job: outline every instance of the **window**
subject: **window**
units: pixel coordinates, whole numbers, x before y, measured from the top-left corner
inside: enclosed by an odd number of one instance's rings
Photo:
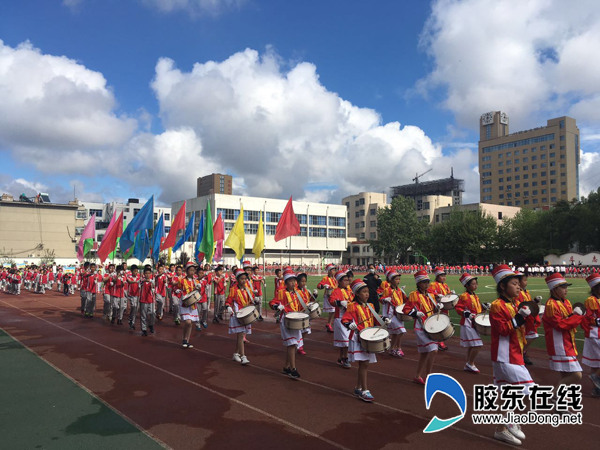
[[[537,155],[536,157],[535,155],[531,157],[531,159],[532,161],[536,161],[537,159]]]
[[[377,222],[375,221],[370,221],[370,227],[376,227]]]
[[[270,212],[266,212],[266,222],[270,222],[275,223],[279,222],[279,221],[281,217],[282,213]]]
[[[550,159],[551,158],[554,158],[555,157],[555,153],[553,152],[549,154]]]
[[[524,171],[528,171],[528,166],[523,166],[522,169]]]
[[[489,153],[510,148],[520,147],[534,143],[536,143],[554,140],[555,136],[554,133],[541,136],[532,138],[519,140],[493,146],[488,147],[484,147],[482,150],[483,153]],[[534,150],[532,147],[532,153]]]
[[[529,195],[529,191],[524,191],[523,194],[524,197],[528,197]]]
[[[75,234],[76,236],[80,236],[83,233],[84,227],[75,227]]]
[[[487,163],[487,164],[482,165],[482,169],[490,169],[491,167],[491,163]]]
[[[350,202],[346,202],[345,204],[347,208],[350,208]]]
[[[491,137],[491,124],[487,124],[489,125],[486,125],[486,138],[488,141]]]
[[[260,211],[258,211],[244,210],[244,221],[257,222],[259,221],[260,217]]]
[[[358,246],[353,246],[352,249],[352,253],[359,253],[360,251],[360,247]]]
[[[492,196],[490,195],[486,196],[484,196],[483,199],[484,202],[489,201],[493,200],[492,199]]]
[[[499,169],[501,170],[498,170],[498,175],[502,175],[504,173],[503,169]]]
[[[501,159],[503,158],[504,154],[498,154],[498,158]]]
[[[560,165],[561,168],[565,168],[566,166],[566,164],[562,163]]]
[[[326,228],[315,227],[311,227],[310,230],[310,237],[326,237]]]
[[[225,193],[225,180],[224,176],[220,176],[220,193],[223,194]]]
[[[320,216],[310,215],[310,225],[316,225],[325,226],[327,225],[326,216]]]
[[[158,219],[158,214],[156,213],[153,214],[154,218],[154,221],[157,221]]]
[[[563,177],[567,176],[566,175],[566,172],[561,172],[560,176]]]
[[[225,222],[224,225],[225,232],[230,231],[233,229],[234,223],[230,222]],[[276,232],[271,233],[274,235],[275,233]]]
[[[542,185],[546,185],[546,183],[547,185],[546,180],[542,180],[540,184]]]
[[[507,160],[506,163],[507,167],[509,165],[512,165],[512,160]]]
[[[520,168],[519,167],[515,167],[514,170],[515,174],[516,173],[520,171]]]
[[[483,191],[485,193],[490,193],[492,190],[491,186],[490,188],[484,188]]]
[[[365,211],[366,210],[362,209],[360,211],[360,216],[365,216]]]
[[[503,183],[504,181],[504,179],[503,178],[499,178],[499,183]]]
[[[510,152],[506,152],[506,156],[507,158],[512,156],[512,153]]]
[[[561,135],[560,137],[560,141],[565,141],[565,135]]]
[[[546,154],[541,154],[540,156],[540,160],[545,160],[546,158]]]
[[[538,204],[538,199],[533,199],[532,203],[534,204]]]
[[[516,198],[519,197],[520,197],[520,192],[516,192],[514,195]]]
[[[236,220],[239,215],[240,210],[218,208],[217,211],[217,217],[219,213],[220,214],[222,215],[223,220]]]
[[[525,158],[522,158],[523,163],[527,163],[528,161],[528,157],[523,157]]]
[[[533,182],[532,183],[532,187],[534,187],[538,185],[537,182],[537,181]]]
[[[565,150],[565,146],[560,146],[560,150]]]
[[[359,200],[356,200],[355,203],[355,207],[358,207],[360,204]]]
[[[512,177],[507,177],[506,180],[508,182],[512,181]]]
[[[328,231],[330,239],[331,238],[345,238],[345,229],[330,229]]]
[[[346,225],[346,221],[344,217],[329,217],[329,226],[341,227],[345,227]]]
[[[370,239],[376,239],[376,232],[371,232],[370,235]]]
[[[258,230],[258,224],[254,224],[246,223],[244,225],[244,230],[246,234],[257,234]]]
[[[444,221],[448,219],[449,219],[450,215],[450,213],[442,213],[441,216],[441,220]]]
[[[536,147],[532,147],[531,152],[534,153],[536,152]]]
[[[528,153],[528,149],[523,149],[522,153],[523,155]]]
[[[164,213],[164,220],[170,220],[170,213]]]
[[[520,184],[515,184],[514,188],[515,186],[515,189],[519,189],[520,188]]]
[[[512,169],[511,168],[507,168],[506,171],[506,173],[511,173],[512,171]]]
[[[542,189],[541,192],[542,196],[543,195],[547,194],[547,189]]]
[[[532,176],[532,178],[537,178],[537,173],[533,173]]]
[[[504,186],[499,186],[499,191],[503,191],[504,190]],[[491,189],[490,187],[490,191],[491,193]]]
[[[556,179],[551,179],[550,182],[551,186],[552,185],[556,184]]]
[[[554,194],[558,191],[557,190],[556,188],[551,188],[550,191],[551,195],[553,192]]]
[[[504,162],[503,161],[499,161],[497,165],[499,166],[497,167],[502,167],[504,166]]]
[[[295,214],[297,219],[300,224],[306,225],[307,223],[307,215],[305,214]],[[330,217],[330,221],[331,223],[331,219]],[[345,222],[345,219],[344,220]]]
[[[370,210],[370,214],[371,216],[375,216],[377,213],[377,209],[375,208],[371,208]]]
[[[307,227],[305,226],[301,226],[300,229],[300,234],[299,236],[303,237],[307,237]]]
[[[515,206],[518,206],[522,203],[520,201],[515,201]]]
[[[513,178],[516,180],[520,180],[520,175],[517,175]]]
[[[529,200],[524,200],[523,203],[524,205],[528,205],[529,204]]]
[[[551,170],[550,173],[551,177],[552,176],[556,174],[556,171],[555,170]]]
[[[482,182],[483,185],[488,185],[492,184],[492,180],[483,180],[483,184]]]
[[[564,154],[560,156],[560,159],[566,159],[566,154],[565,156]]]
[[[267,224],[265,227],[265,231],[267,235],[275,235],[276,233],[276,225],[271,225]]]
[[[508,203],[507,201],[507,206],[512,206],[512,202],[510,200]]]
[[[491,155],[487,155],[489,156],[484,156],[482,157],[482,161],[491,161]]]
[[[165,227],[165,232],[167,235],[170,231],[171,227]]]
[[[538,190],[533,190],[532,193],[533,196],[537,196],[538,194]]]
[[[355,225],[355,229],[359,229],[360,227],[360,222],[356,222]]]
[[[365,204],[365,200],[366,199],[362,198],[360,200],[360,205],[364,205]]]
[[[524,182],[526,183],[523,183],[523,187],[525,188],[529,187],[529,183],[528,182]]]
[[[518,156],[519,154],[519,150],[515,150],[514,152],[514,156]]]
[[[358,218],[360,215],[358,210],[356,211],[355,212],[355,218]]]
[[[566,195],[566,191],[562,190],[564,191],[561,191],[562,196],[563,195]]]
[[[547,172],[546,171],[542,171],[540,174],[541,177],[545,177],[547,176]]]
[[[364,232],[359,234],[359,239],[364,240],[365,238],[365,234]]]
[[[484,177],[488,177],[492,175],[491,170],[490,172],[486,172],[482,173],[483,178]]]
[[[564,182],[563,180],[561,183],[562,186],[565,186],[566,184],[565,180]]]
[[[519,158],[515,158],[514,161],[515,166],[517,164],[519,164],[520,160]]]
[[[559,128],[565,128],[565,122],[564,120],[560,120],[559,123]]]
[[[528,174],[524,174],[523,177],[523,179],[528,179],[529,177],[529,175]]]
[[[85,210],[77,210],[76,213],[76,219],[83,219],[83,220],[87,219],[87,214]]]
[[[554,149],[555,148],[555,144],[550,144],[549,149]]]
[[[557,200],[557,198],[555,197],[551,197],[551,202],[556,202]]]
[[[102,218],[103,211],[100,209],[90,209],[89,211],[89,215],[90,217],[95,214],[96,216],[96,218]],[[156,214],[155,215],[156,217]],[[155,219],[156,221],[156,218]]]

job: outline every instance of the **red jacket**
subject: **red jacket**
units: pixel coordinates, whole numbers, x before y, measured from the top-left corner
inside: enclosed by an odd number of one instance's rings
[[[473,328],[472,324],[473,316],[482,312],[481,302],[476,294],[470,294],[469,292],[465,292],[460,296],[455,308],[456,312],[461,316],[461,320],[460,325],[466,325]],[[468,310],[472,315],[467,322],[466,318],[464,316],[464,312]]]
[[[585,303],[586,310],[586,314],[584,319],[581,324],[585,332],[585,337],[590,338],[600,339],[599,327],[596,324],[596,319],[600,317],[600,299],[594,296],[589,296]]]
[[[155,290],[153,280],[149,280],[143,279],[140,284],[140,297],[139,299],[140,303],[144,303],[149,304],[154,302],[154,296]]]
[[[337,303],[345,300],[349,303],[352,302],[352,298],[346,289],[342,289],[338,287],[333,290],[333,291],[329,298],[329,303],[335,307],[335,318],[341,319],[346,309]]]
[[[375,326],[375,319],[369,307],[365,304],[354,301],[348,305],[348,307],[341,320],[343,324],[347,326],[353,322],[357,325],[357,331],[359,332],[366,328]],[[354,331],[350,331],[349,339],[353,338]]]
[[[584,317],[573,313],[572,305],[568,299],[560,300],[550,298],[546,303],[543,319],[544,330],[547,350],[549,356],[576,356],[577,352],[575,340],[575,333],[576,329],[581,323]],[[559,361],[557,358],[552,360]]]
[[[228,298],[226,300],[226,304],[234,309],[235,312],[242,308],[253,304],[253,298],[247,289],[241,289],[236,285],[231,288],[229,294]]]
[[[491,324],[491,355],[492,361],[520,365],[524,365],[523,352],[523,347],[525,343],[525,331],[524,326],[515,327],[512,320],[517,314],[518,307],[510,301],[503,298],[498,298],[492,303],[489,316]]]
[[[541,324],[541,319],[538,313],[535,317],[532,313],[526,319],[525,325],[525,329],[526,333],[537,333],[538,328]],[[516,301],[517,306],[524,302],[532,301],[531,296],[529,292],[525,290],[521,290],[520,294]]]
[[[291,292],[286,289],[284,290],[279,290],[276,297],[269,304],[272,309],[276,309],[281,304],[285,307],[284,311],[285,313],[296,312],[302,312],[304,309],[298,299],[298,294],[296,290]]]

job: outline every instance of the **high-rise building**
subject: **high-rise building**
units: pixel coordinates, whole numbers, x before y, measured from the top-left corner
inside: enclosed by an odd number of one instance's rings
[[[232,195],[232,176],[224,174],[211,174],[197,179],[197,197],[208,196],[208,195],[217,194]]]
[[[346,205],[348,217],[348,236],[355,239],[349,245],[344,262],[348,264],[365,265],[374,262],[374,254],[368,242],[369,239],[377,239],[377,210],[387,206],[387,196],[385,193],[363,192],[356,195],[349,196],[342,199],[342,204]]]
[[[485,203],[532,208],[550,207],[558,201],[579,198],[579,171],[580,159],[579,132],[575,119],[565,116],[548,120],[546,126],[509,134],[509,119],[506,113],[499,111],[482,114],[480,122],[479,160],[480,180],[480,201]]]
[[[392,187],[392,199],[398,196],[410,197],[414,200],[417,211],[424,209],[429,209],[429,203],[436,201],[441,204],[447,201],[454,206],[462,204],[462,195],[464,191],[464,180],[460,179],[454,178],[452,169],[450,178],[425,181],[423,182],[419,181],[419,175],[412,180],[416,183]]]

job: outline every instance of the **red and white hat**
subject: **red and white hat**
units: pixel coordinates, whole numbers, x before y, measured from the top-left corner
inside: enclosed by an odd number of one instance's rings
[[[436,277],[440,275],[442,275],[446,273],[443,267],[437,266],[434,270],[433,272]]]
[[[422,270],[420,271],[419,271],[414,274],[415,281],[418,285],[419,282],[426,281],[430,281],[430,279],[426,271]]]
[[[395,270],[391,270],[386,273],[386,276],[389,282],[390,281],[395,277],[398,276],[400,276],[402,275]]]
[[[558,286],[562,285],[566,285],[570,286],[571,284],[567,282],[565,278],[563,277],[561,273],[555,273],[551,275],[550,275],[545,278],[545,281],[549,290],[551,290]]]
[[[236,269],[235,271],[235,275],[236,279],[240,277],[239,276],[243,275],[247,275],[245,271],[241,269]]]
[[[596,285],[600,284],[600,273],[594,273],[592,274],[586,278],[586,282],[587,282],[590,288],[594,288]]]
[[[340,282],[339,281],[344,277],[347,276],[347,272],[343,270],[336,272],[335,277],[336,281]]]
[[[189,260],[186,264],[185,268],[186,272],[190,267],[196,267],[196,264],[194,262],[190,261]]]
[[[283,272],[283,277],[284,281],[285,281],[291,278],[296,278],[296,274],[294,272],[290,267],[286,267]]]
[[[460,282],[466,287],[466,286],[471,280],[476,279],[478,278],[473,276],[467,273],[463,273],[460,278]]]
[[[328,272],[335,269],[335,265],[330,263],[330,264],[327,265],[325,269],[326,269],[326,272]]]
[[[501,265],[496,265],[492,271],[492,274],[497,285],[503,278],[519,276],[512,271],[508,265],[503,264]]]
[[[360,279],[357,279],[353,281],[351,285],[352,292],[353,292],[355,296],[363,287],[367,287],[366,283],[364,283],[364,281]]]
[[[251,265],[250,261],[243,261],[242,264],[243,269],[250,268],[252,267],[252,263]]]

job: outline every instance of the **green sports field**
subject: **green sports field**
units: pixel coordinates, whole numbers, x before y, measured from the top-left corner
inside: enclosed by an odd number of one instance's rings
[[[573,285],[569,287],[568,299],[572,302],[570,303],[580,302],[584,303],[589,295],[589,288],[584,279],[580,278],[567,279]],[[497,298],[496,291],[496,286],[491,276],[483,276],[478,279],[479,285],[477,293],[482,302],[491,302]],[[528,289],[533,297],[540,295],[544,298],[543,303],[547,300],[549,292],[543,277],[530,277],[528,280]],[[454,290],[459,294],[465,291],[457,275],[448,275],[446,281],[450,288]],[[403,274],[401,285],[406,285],[405,290],[408,295],[415,288],[413,274]],[[269,276],[267,284],[266,300],[270,300],[274,290],[274,278]],[[540,338],[535,340],[532,345],[534,347],[545,348],[545,342],[543,336],[543,325],[539,327]],[[583,344],[584,334],[582,330],[578,330],[576,337],[577,341],[578,351],[581,353],[583,349]],[[318,282],[323,278],[316,276],[310,276],[308,280],[308,288],[312,289],[317,287]],[[453,311],[451,311],[451,316],[456,327],[456,334],[459,334],[459,329],[460,317]],[[319,300],[322,301],[323,296],[323,291],[319,291]],[[412,325],[407,323],[407,328],[412,328]]]

